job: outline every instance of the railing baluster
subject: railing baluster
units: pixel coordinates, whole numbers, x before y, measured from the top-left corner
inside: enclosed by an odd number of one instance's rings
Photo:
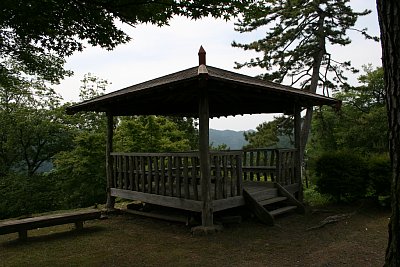
[[[198,194],[197,179],[197,157],[191,157],[192,168],[191,175],[192,187],[193,185],[194,200],[198,200],[199,198]]]
[[[183,160],[183,175],[184,191],[184,195],[185,199],[189,199],[190,197],[189,183],[188,170],[188,157],[184,157]]]
[[[168,159],[168,178],[169,192],[169,196],[173,196],[173,182],[172,171],[173,161],[172,163],[173,159],[172,156],[169,156]]]
[[[165,171],[165,158],[166,157],[162,156],[160,158],[160,163],[161,179],[161,194],[165,196],[166,194],[166,188]]]
[[[145,170],[146,172],[145,163],[145,158],[144,156],[140,156],[140,160],[141,170],[140,180],[142,192],[146,192],[145,185]]]
[[[125,156],[123,158],[123,163],[124,169],[123,167],[124,177],[124,181],[123,188],[126,190],[128,190],[128,164],[127,160],[128,162],[128,158],[129,157]]]
[[[218,156],[214,156],[215,172],[215,199],[221,199],[223,196],[221,178],[220,157]],[[225,157],[223,154],[221,157]]]
[[[242,161],[241,163],[242,156],[240,155],[236,155],[236,166],[237,184],[237,195],[242,195],[243,188],[242,185],[242,176],[241,178],[242,172]]]
[[[222,161],[223,167],[223,198],[227,198],[228,196],[228,194],[229,184],[228,184],[230,179],[229,178],[227,166],[228,162],[227,160],[227,156],[224,156]]]
[[[250,167],[253,167],[254,165],[254,161],[253,163],[254,159],[254,155],[253,151],[250,151]],[[254,172],[251,171],[250,174],[250,181],[253,181],[254,179]]]
[[[175,177],[176,183],[176,189],[177,197],[181,198],[181,157],[177,156],[176,158],[175,156],[176,166],[176,179]]]
[[[152,178],[153,180],[152,175],[153,177],[152,172],[153,172],[152,163],[152,157],[150,156],[148,156],[148,161],[147,159],[148,165],[148,172],[147,177],[148,193],[152,193],[153,192],[152,187]]]
[[[260,152],[262,151],[256,151],[256,166],[261,166],[260,163]],[[257,172],[256,177],[257,177],[257,181],[260,181],[261,180],[260,173],[261,172]]]
[[[159,162],[160,158],[157,156],[155,156],[154,159],[154,167],[155,173],[154,177],[155,189],[155,194],[159,195],[160,194],[159,185],[160,170],[159,169]]]

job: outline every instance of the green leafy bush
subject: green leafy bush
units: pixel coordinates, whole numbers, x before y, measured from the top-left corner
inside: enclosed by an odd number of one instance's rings
[[[308,188],[304,188],[304,193],[303,191],[304,197],[304,202],[309,205],[312,206],[324,206],[330,203],[330,199],[329,197],[318,192],[315,185],[312,185]]]
[[[3,219],[11,217],[15,217],[54,210],[61,208],[61,204],[59,200],[59,196],[57,188],[57,182],[55,177],[47,174],[38,174],[31,177],[22,174],[14,173],[9,173],[8,175],[0,177],[0,219]]]
[[[351,152],[345,152],[334,152],[326,153],[317,159],[316,163],[317,191],[323,194],[327,194],[334,198],[337,202],[342,200],[351,201],[361,197],[364,197],[366,193],[368,177],[368,170],[364,158],[361,156]]]
[[[370,190],[372,194],[377,197],[382,196],[386,196],[390,195],[391,183],[391,169],[390,158],[386,153],[382,155],[376,155],[371,157],[368,161],[368,167],[370,186]]]

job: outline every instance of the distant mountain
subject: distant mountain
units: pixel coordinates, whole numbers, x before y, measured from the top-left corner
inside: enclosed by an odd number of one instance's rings
[[[210,129],[209,136],[209,141],[211,146],[216,147],[219,145],[226,144],[230,149],[234,150],[243,148],[243,146],[248,144],[244,137],[244,132],[249,132],[247,131],[220,130]],[[279,142],[275,145],[274,145],[269,148],[293,148],[293,144],[290,143],[290,139],[286,136],[279,136]],[[253,129],[248,131],[254,131]]]
[[[233,150],[238,149],[242,149],[242,147],[248,143],[244,138],[244,131],[222,130],[220,130],[210,129],[209,134],[209,138],[210,144],[212,144],[215,148],[219,145],[226,144],[229,148]]]

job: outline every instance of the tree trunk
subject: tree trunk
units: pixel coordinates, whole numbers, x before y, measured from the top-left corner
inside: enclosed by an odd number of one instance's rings
[[[389,127],[389,140],[392,172],[391,201],[392,213],[388,227],[389,235],[388,246],[386,251],[385,266],[400,266],[400,179],[400,168],[399,164],[400,154],[400,15],[400,2],[397,0],[377,0],[377,4],[379,20],[381,32],[381,40],[383,56],[383,63],[385,84],[387,108]]]
[[[318,34],[317,38],[319,38],[318,49],[314,56],[313,63],[313,67],[311,81],[308,91],[315,93],[317,89],[319,80],[319,74],[322,61],[323,57],[326,52],[325,45],[326,45],[324,27],[324,22],[325,16],[322,10],[319,14],[318,28]],[[300,156],[301,162],[303,162],[305,149],[307,143],[310,130],[313,112],[313,107],[307,109],[306,115],[304,119],[301,131],[301,139]]]

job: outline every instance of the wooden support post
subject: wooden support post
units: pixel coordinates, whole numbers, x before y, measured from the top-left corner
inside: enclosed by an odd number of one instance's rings
[[[113,143],[113,129],[114,125],[113,120],[113,115],[107,113],[107,127],[106,160],[106,164],[107,186],[107,197],[106,208],[109,210],[114,210],[115,201],[115,197],[111,196],[111,191],[110,189],[114,187],[113,180],[113,159],[111,155]]]
[[[202,211],[202,227],[209,227],[213,226],[213,212],[211,196],[210,189],[211,189],[210,166],[209,143],[209,107],[207,90],[204,86],[200,95],[199,104],[199,131],[200,139],[199,143],[200,157],[201,185],[201,192],[203,204]]]
[[[303,187],[301,175],[301,166],[302,164],[301,153],[300,151],[302,146],[301,145],[301,107],[297,105],[296,105],[294,109],[294,135],[296,152],[295,155],[295,179],[299,186],[298,197],[298,199],[301,203],[303,200]]]

